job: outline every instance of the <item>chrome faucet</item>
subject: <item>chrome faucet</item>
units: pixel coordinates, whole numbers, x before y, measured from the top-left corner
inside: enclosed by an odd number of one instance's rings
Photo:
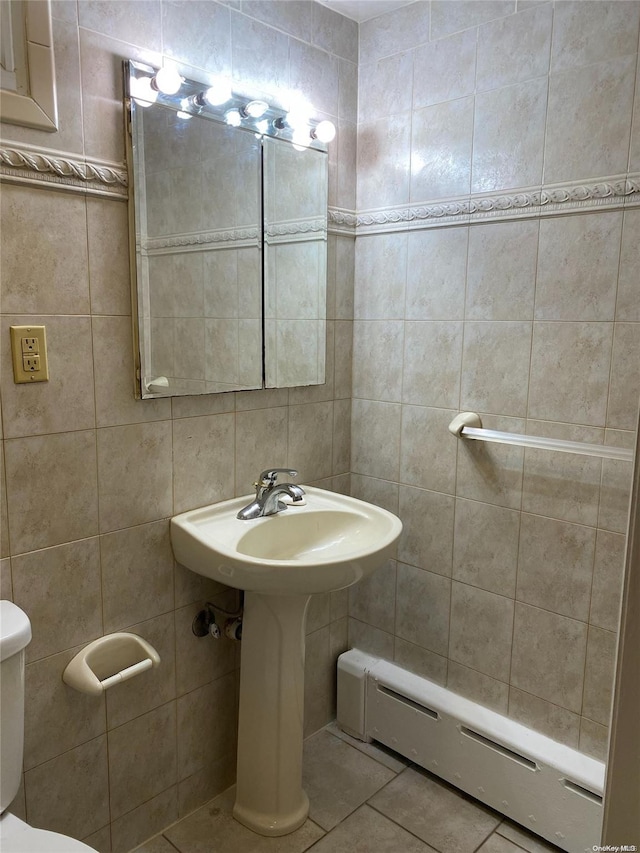
[[[301,501],[305,495],[304,491],[300,486],[290,483],[277,484],[278,474],[285,473],[294,478],[299,474],[297,470],[282,468],[264,470],[254,485],[256,489],[256,496],[254,500],[238,512],[237,519],[248,520],[275,514],[287,508],[286,504],[279,500],[281,495],[286,494],[292,498],[294,503]]]

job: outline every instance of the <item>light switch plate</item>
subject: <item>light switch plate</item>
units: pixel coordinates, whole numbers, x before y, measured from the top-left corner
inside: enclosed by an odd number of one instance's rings
[[[31,326],[11,326],[10,330],[14,379],[14,383],[35,383],[49,380],[45,326]]]

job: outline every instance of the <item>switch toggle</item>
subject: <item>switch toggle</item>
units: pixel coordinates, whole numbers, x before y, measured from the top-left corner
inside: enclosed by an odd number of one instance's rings
[[[45,326],[11,326],[10,330],[14,379],[15,383],[28,383],[49,381]]]

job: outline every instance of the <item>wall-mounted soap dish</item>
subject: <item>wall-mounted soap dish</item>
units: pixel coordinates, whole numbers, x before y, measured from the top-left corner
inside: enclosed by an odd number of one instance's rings
[[[108,634],[90,643],[74,656],[63,672],[63,680],[66,684],[83,693],[99,696],[107,689],[134,676],[160,664],[160,657],[157,651],[146,641],[137,635],[125,632]]]

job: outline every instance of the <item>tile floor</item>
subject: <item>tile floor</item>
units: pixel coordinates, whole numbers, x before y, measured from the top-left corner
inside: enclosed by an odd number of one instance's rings
[[[393,753],[373,744],[363,744],[343,734],[334,723],[305,740],[304,785],[310,801],[309,818],[302,827],[290,835],[278,838],[261,837],[242,826],[231,817],[235,791],[231,788],[136,849],[136,853],[294,853],[473,853],[561,853],[557,848],[526,832],[501,816]]]

